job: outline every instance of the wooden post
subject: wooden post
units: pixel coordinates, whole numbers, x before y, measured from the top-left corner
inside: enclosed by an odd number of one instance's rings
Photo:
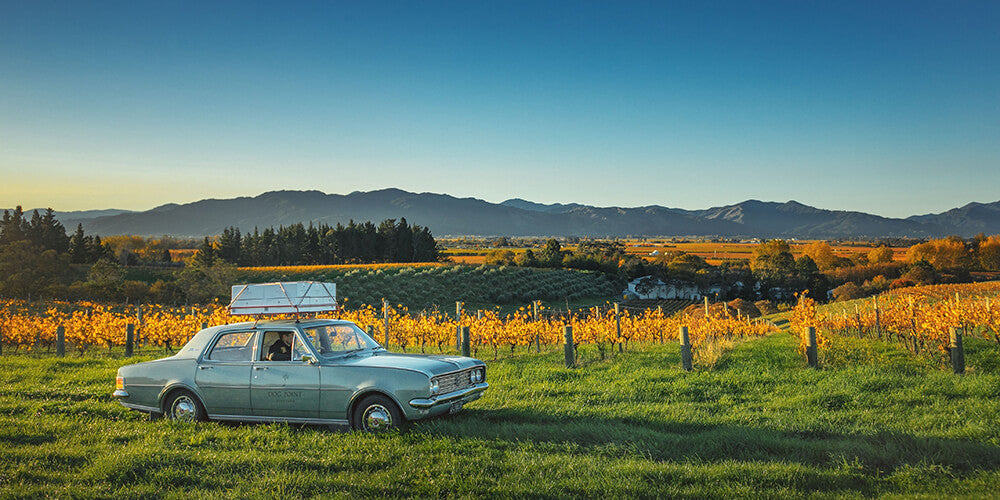
[[[384,339],[384,343],[383,347],[387,349],[389,348],[389,304],[387,299],[383,299],[383,305]]]
[[[461,350],[461,323],[463,315],[463,305],[461,301],[456,301],[456,350]]]
[[[709,316],[709,297],[706,295],[704,298],[704,309],[705,317],[708,318]]]
[[[680,347],[682,362],[682,368],[686,371],[692,371],[692,351],[689,336],[688,327],[684,326],[681,326],[679,331]]]
[[[461,347],[462,355],[468,357],[471,355],[470,338],[470,330],[468,326],[460,326],[461,336]]]
[[[662,326],[659,331],[659,338],[660,344],[664,344],[664,336],[662,328]],[[663,306],[659,304],[658,309],[658,315],[661,320],[663,317]]]
[[[950,337],[950,353],[954,374],[965,374],[964,348],[963,344],[961,328],[959,327],[952,327]]]
[[[537,323],[539,319],[539,300],[535,300],[532,302],[533,310],[533,322]],[[536,353],[540,353],[540,335],[537,330],[537,325],[535,325],[536,329],[535,341]]]
[[[815,327],[807,327],[807,345],[806,349],[807,359],[809,366],[814,368],[818,366],[818,361],[817,340]]]
[[[126,325],[126,333],[125,356],[130,358],[133,354],[133,349],[135,324],[130,323]]]
[[[374,325],[366,325],[366,332],[370,338],[371,337],[374,341],[375,337],[375,329]]]
[[[142,315],[142,309],[141,304],[136,304],[136,322],[137,326],[135,342],[137,346],[140,345],[143,340],[142,335],[142,328],[143,324]]]
[[[56,332],[56,353],[58,357],[65,357],[65,326],[59,325]]]
[[[881,340],[882,336],[880,321],[880,312],[878,304],[877,296],[873,297],[873,301],[875,313],[875,328],[877,336]]]
[[[620,304],[616,302],[615,305],[616,334],[616,338],[618,343],[619,351],[620,353],[623,352],[623,346],[621,330],[620,313]]]
[[[202,322],[201,325],[201,329],[203,330],[208,328],[208,323],[206,322]]]
[[[0,328],[0,355],[2,355],[2,348],[4,340],[3,335],[3,331],[1,326]]]
[[[564,356],[566,367],[571,369],[575,364],[575,356],[572,326],[570,325],[564,325]]]

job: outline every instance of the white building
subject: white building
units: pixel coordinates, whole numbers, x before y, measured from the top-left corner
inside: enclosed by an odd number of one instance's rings
[[[697,286],[693,284],[685,283],[666,283],[661,280],[652,278],[652,276],[644,276],[633,280],[629,282],[625,295],[644,300],[674,299],[693,300],[700,300],[702,295]]]

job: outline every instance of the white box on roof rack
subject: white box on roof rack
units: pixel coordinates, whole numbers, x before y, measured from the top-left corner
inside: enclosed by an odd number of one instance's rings
[[[334,311],[338,310],[334,283],[304,281],[300,282],[286,282],[238,285],[232,286],[232,300],[228,307],[230,315],[252,315],[287,314]]]

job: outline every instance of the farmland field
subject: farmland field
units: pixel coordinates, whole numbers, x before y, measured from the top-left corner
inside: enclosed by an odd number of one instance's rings
[[[1000,376],[994,373],[959,376],[915,363],[907,353],[861,359],[843,368],[812,370],[796,352],[796,338],[782,333],[740,344],[716,361],[683,373],[676,344],[644,344],[602,362],[593,349],[581,348],[582,366],[569,370],[562,367],[561,352],[527,354],[488,363],[491,389],[462,413],[446,419],[417,423],[406,433],[375,436],[282,425],[177,424],[162,420],[150,421],[110,400],[116,367],[155,356],[148,354],[128,360],[115,356],[77,359],[7,354],[0,359],[0,498],[192,496],[214,498],[274,496],[393,497],[469,497],[502,496],[563,497],[602,496],[715,498],[728,497],[990,497],[1000,488],[1000,430],[994,417],[1000,412]],[[995,345],[973,342],[970,365]],[[872,342],[875,351],[892,353],[894,346]]]
[[[758,242],[724,242],[659,239],[621,239],[616,241],[622,243],[626,253],[650,259],[654,258],[653,252],[665,253],[670,252],[680,252],[697,255],[706,259],[710,264],[715,265],[727,260],[744,259],[751,259],[753,251],[759,244]],[[444,251],[442,255],[456,263],[476,265],[485,263],[486,256],[492,249],[477,246],[473,248],[455,248]],[[852,257],[857,254],[870,252],[876,246],[861,244],[856,245],[831,245],[832,249],[837,256]],[[804,247],[812,241],[790,241],[793,256],[801,257]],[[903,260],[908,247],[892,247],[894,260]],[[575,250],[575,245],[564,245],[563,250]],[[513,248],[516,253],[524,249]],[[538,247],[533,250],[537,251],[542,247]]]

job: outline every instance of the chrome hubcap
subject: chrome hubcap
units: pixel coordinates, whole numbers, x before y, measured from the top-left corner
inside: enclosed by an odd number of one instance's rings
[[[190,397],[182,396],[173,401],[171,408],[171,415],[174,420],[186,422],[193,422],[195,419],[197,409],[194,401]]]
[[[367,406],[363,416],[363,422],[366,430],[375,431],[386,429],[392,426],[392,418],[390,413],[387,408],[378,404]]]

